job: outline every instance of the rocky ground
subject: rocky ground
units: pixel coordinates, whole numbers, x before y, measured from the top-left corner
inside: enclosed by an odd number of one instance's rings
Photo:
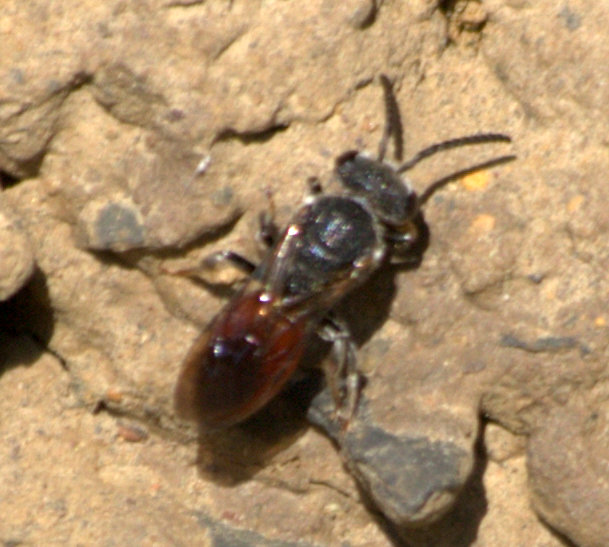
[[[5,0],[0,15],[0,424],[0,537],[5,545],[216,545],[609,546],[609,394],[608,231],[607,74],[609,14],[601,2],[381,0],[310,1],[160,0],[55,3]],[[447,173],[508,153],[517,160],[464,177],[440,190],[424,207],[431,240],[418,268],[385,268],[339,306],[357,340],[359,364],[367,379],[358,414],[344,437],[339,435],[326,392],[305,376],[253,421],[228,432],[201,435],[174,415],[173,394],[181,363],[193,339],[231,294],[240,275],[224,269],[194,281],[171,273],[196,266],[208,253],[229,247],[255,260],[260,251],[253,235],[272,190],[279,224],[285,223],[307,192],[307,178],[318,176],[327,192],[339,191],[332,176],[333,158],[351,148],[375,153],[385,123],[380,73],[392,79],[403,122],[406,156],[437,141],[478,132],[504,132],[514,141],[448,151],[420,164],[408,174],[418,191]],[[324,359],[321,347],[306,359]]]

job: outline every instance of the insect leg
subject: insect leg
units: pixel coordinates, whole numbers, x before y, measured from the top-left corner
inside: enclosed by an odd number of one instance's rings
[[[201,264],[201,269],[213,269],[218,265],[224,262],[230,262],[235,267],[245,273],[250,274],[256,269],[256,265],[250,261],[250,260],[235,252],[230,250],[221,250],[213,253],[204,258]]]
[[[340,320],[332,315],[328,315],[323,320],[318,333],[322,339],[333,344],[332,349],[333,357],[324,368],[326,379],[335,403],[338,418],[343,429],[347,428],[356,411],[361,389],[361,376],[357,369],[355,346],[347,326]]]
[[[190,278],[199,278],[202,271],[211,271],[217,268],[218,265],[225,262],[229,262],[239,270],[249,275],[253,273],[257,266],[244,257],[235,252],[228,250],[215,252],[204,258],[198,266],[176,270],[171,270],[161,267],[161,272],[168,275],[179,276]]]
[[[279,235],[279,229],[275,221],[276,211],[275,205],[272,192],[270,188],[265,189],[265,195],[268,202],[268,209],[260,213],[259,218],[259,228],[255,238],[265,250],[273,246],[278,239]]]
[[[318,177],[312,176],[307,179],[307,183],[309,190],[310,195],[319,195],[323,193],[323,188],[321,182]]]
[[[279,237],[279,229],[275,221],[276,211],[275,203],[273,197],[272,191],[268,187],[265,192],[269,205],[267,210],[259,214],[259,229],[256,235],[257,240],[265,250],[273,246]],[[319,178],[314,176],[307,179],[308,190],[310,195],[318,195],[324,192]]]

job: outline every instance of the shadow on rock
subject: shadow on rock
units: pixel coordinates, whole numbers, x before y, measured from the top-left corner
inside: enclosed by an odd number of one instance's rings
[[[21,365],[29,365],[35,362],[46,349],[54,329],[54,319],[45,275],[40,269],[36,269],[28,283],[18,292],[8,300],[0,303],[0,374],[6,370]],[[18,339],[24,336],[34,340],[37,344],[19,344]]]
[[[396,293],[395,277],[397,273],[417,269],[420,265],[430,240],[430,232],[422,212],[414,219],[419,235],[410,252],[407,260],[399,264],[388,264],[377,270],[364,285],[353,293],[348,295],[338,306],[336,310],[338,315],[345,320],[356,344],[360,346],[366,343],[388,318],[392,303]]]
[[[199,434],[199,445],[197,459],[199,474],[206,479],[225,486],[234,486],[249,479],[266,467],[274,456],[291,445],[306,432],[307,424],[305,416],[311,400],[323,385],[322,375],[313,369],[294,382],[270,403],[244,423],[226,429],[216,430],[201,430]]]

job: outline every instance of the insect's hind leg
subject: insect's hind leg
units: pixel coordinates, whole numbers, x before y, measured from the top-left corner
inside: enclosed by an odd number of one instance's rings
[[[355,344],[345,323],[333,315],[328,314],[324,319],[318,330],[318,335],[325,341],[332,343],[332,359],[328,360],[324,366],[324,371],[327,383],[335,403],[337,417],[341,425],[341,429],[345,430],[356,413],[362,385],[362,378],[357,368]]]

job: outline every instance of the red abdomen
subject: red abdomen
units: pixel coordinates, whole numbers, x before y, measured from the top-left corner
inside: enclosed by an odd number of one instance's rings
[[[176,410],[181,417],[196,420],[207,427],[226,427],[245,419],[260,409],[277,394],[296,368],[302,355],[305,339],[305,319],[292,320],[271,302],[262,297],[262,291],[254,291],[236,296],[194,343],[185,359],[176,390]]]

